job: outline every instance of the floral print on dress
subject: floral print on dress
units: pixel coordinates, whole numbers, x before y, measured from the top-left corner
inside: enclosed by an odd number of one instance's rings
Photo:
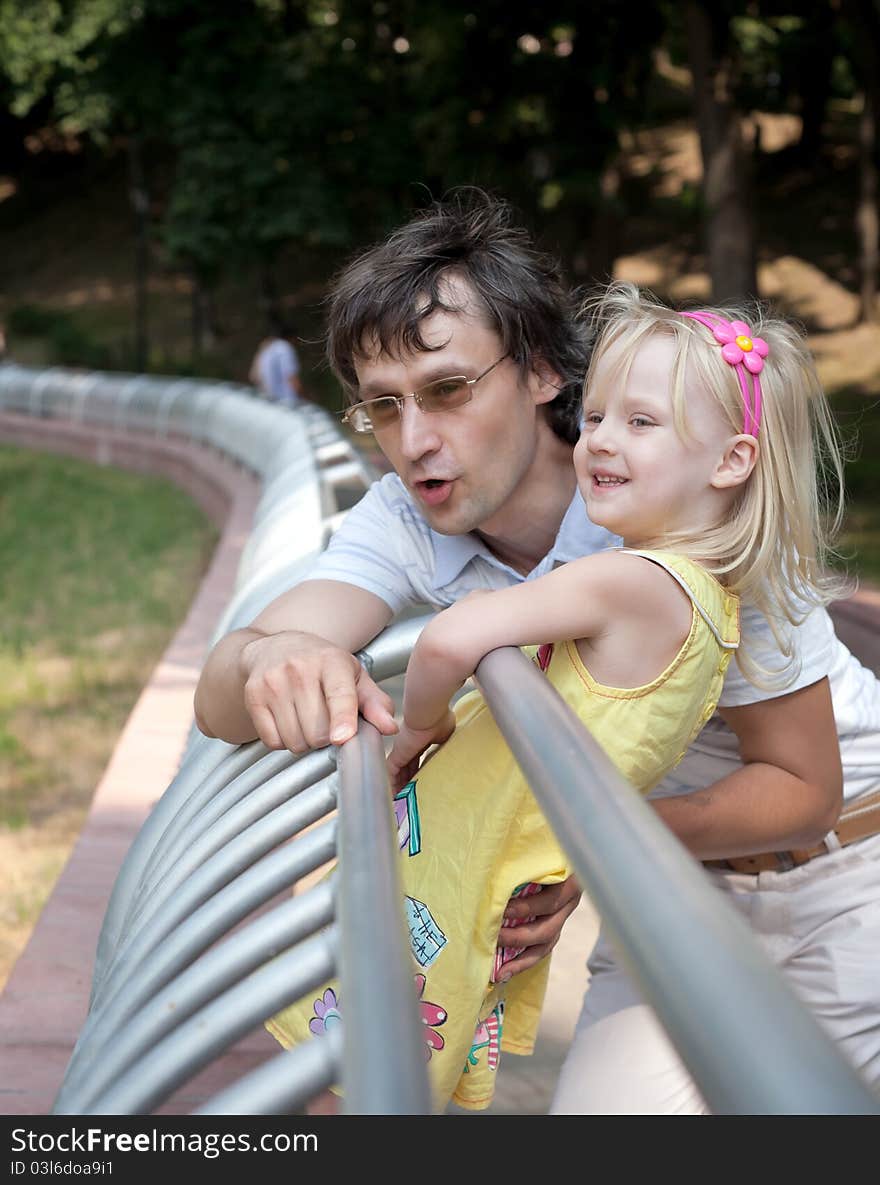
[[[414,978],[419,1000],[419,1010],[421,1022],[425,1027],[426,1061],[430,1061],[434,1051],[442,1050],[445,1043],[443,1036],[434,1030],[446,1022],[448,1014],[442,1006],[422,999],[426,983],[426,977],[422,974],[417,974]]]
[[[314,1016],[309,1023],[309,1029],[315,1035],[320,1035],[326,1031],[341,1020],[341,1014],[338,1000],[334,990],[328,987],[323,994],[322,998],[314,1001]]]

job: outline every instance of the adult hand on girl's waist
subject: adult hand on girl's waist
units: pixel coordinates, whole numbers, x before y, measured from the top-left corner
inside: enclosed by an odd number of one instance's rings
[[[503,947],[514,946],[524,948],[516,958],[505,963],[501,977],[502,981],[530,968],[551,952],[559,940],[565,923],[580,902],[582,890],[575,878],[571,876],[558,884],[543,886],[541,892],[527,898],[511,897],[505,910],[505,921],[531,917],[535,919],[515,926],[503,925],[499,933],[498,945]]]

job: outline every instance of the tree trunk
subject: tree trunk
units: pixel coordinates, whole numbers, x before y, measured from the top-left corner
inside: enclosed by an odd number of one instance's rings
[[[880,213],[878,209],[878,170],[880,166],[880,146],[877,135],[877,121],[880,115],[880,4],[877,0],[852,0],[844,7],[855,32],[853,57],[863,90],[863,105],[859,123],[859,145],[860,167],[859,196],[855,219],[859,243],[860,285],[859,298],[859,322],[874,322],[878,320],[877,300],[878,274],[880,267]]]
[[[876,299],[877,295],[878,267],[880,263],[880,220],[878,216],[878,193],[876,88],[868,86],[864,94],[863,108],[859,123],[860,167],[860,188],[856,220],[859,242],[860,272],[860,321],[871,323],[878,319]]]
[[[274,270],[268,259],[262,258],[259,264],[259,303],[263,324],[267,329],[277,325],[283,318]]]
[[[801,102],[802,130],[796,153],[798,159],[806,167],[812,167],[822,142],[822,127],[831,90],[831,82],[834,53],[833,12],[828,0],[815,0],[808,12],[804,14],[805,29],[809,38],[803,57],[799,64],[802,83]]]
[[[619,195],[623,171],[622,155],[618,153],[603,168],[599,183],[599,202],[594,214],[588,249],[589,279],[602,283],[607,282],[612,276],[615,261],[619,253],[621,224],[619,206]]]
[[[733,65],[725,18],[723,32],[714,28],[708,11],[701,3],[687,3],[688,50],[693,78],[693,101],[700,142],[703,167],[703,193],[706,212],[705,234],[713,301],[740,300],[757,295],[750,155],[744,142],[743,121],[732,99]]]
[[[195,268],[192,274],[191,303],[191,329],[193,362],[198,363],[205,353],[211,350],[216,343],[216,333],[214,311],[213,294]]]
[[[135,133],[128,137],[129,195],[134,218],[135,235],[134,284],[134,369],[140,372],[147,371],[149,363],[149,346],[147,288],[149,268],[149,197],[145,182],[141,136]]]

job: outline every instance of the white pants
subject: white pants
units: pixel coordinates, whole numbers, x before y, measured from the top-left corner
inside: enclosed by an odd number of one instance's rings
[[[880,836],[873,836],[784,873],[766,872],[753,876],[707,869],[707,875],[743,914],[767,954],[784,973],[793,991],[810,1009],[848,1059],[876,1089],[880,1089]],[[602,936],[589,962],[591,980],[580,1017],[559,1080],[550,1112],[560,1114],[704,1114],[709,1112],[698,1090],[655,1017],[615,959],[614,952]],[[756,1049],[756,1072],[760,1072],[760,1051]]]

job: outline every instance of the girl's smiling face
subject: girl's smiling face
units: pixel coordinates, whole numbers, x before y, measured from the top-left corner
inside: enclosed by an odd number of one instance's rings
[[[713,484],[732,434],[719,406],[685,377],[687,437],[681,436],[675,423],[671,389],[677,345],[671,336],[655,332],[638,346],[626,373],[621,345],[607,348],[593,370],[583,406],[584,425],[574,456],[579,487],[592,521],[621,536],[628,547],[662,546],[666,536],[682,533],[697,535],[720,521],[729,502],[728,495]]]

